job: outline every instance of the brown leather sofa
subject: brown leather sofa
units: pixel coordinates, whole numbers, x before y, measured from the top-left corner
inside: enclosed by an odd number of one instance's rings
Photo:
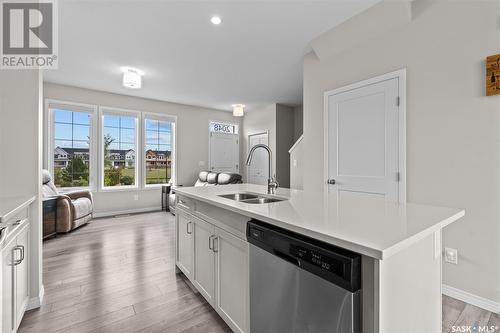
[[[57,205],[57,233],[66,233],[87,223],[93,219],[93,201],[91,192],[87,190],[82,190],[60,194],[55,186],[51,175],[47,170],[43,170],[42,175],[42,194],[43,198],[56,196],[58,198]]]

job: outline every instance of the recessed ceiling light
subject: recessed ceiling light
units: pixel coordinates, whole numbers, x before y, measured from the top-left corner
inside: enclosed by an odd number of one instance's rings
[[[222,23],[222,19],[218,16],[213,16],[211,19],[211,23],[215,25],[218,25]]]
[[[245,105],[241,104],[234,104],[232,105],[233,109],[233,116],[237,117],[241,117],[244,116],[244,111]]]
[[[142,84],[142,76],[145,73],[138,69],[129,67],[122,67],[123,76],[123,80],[122,83],[124,87],[133,89],[137,89],[141,88]]]

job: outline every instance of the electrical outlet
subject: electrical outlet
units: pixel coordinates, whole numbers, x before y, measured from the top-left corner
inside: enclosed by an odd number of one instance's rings
[[[134,194],[133,199],[134,197],[134,201],[138,201],[139,199],[139,195],[138,194]]]
[[[200,167],[204,167],[205,165],[205,161],[199,161],[199,163],[198,163]]]
[[[297,167],[297,160],[295,159],[293,159],[293,166],[296,167]]]
[[[445,262],[457,265],[458,263],[458,253],[457,249],[449,248],[445,248],[444,252]]]

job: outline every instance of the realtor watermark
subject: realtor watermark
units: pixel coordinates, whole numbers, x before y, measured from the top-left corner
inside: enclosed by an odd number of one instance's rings
[[[56,69],[58,65],[58,58],[57,54],[58,48],[58,25],[57,4],[56,0],[33,0],[29,1],[19,0],[0,0],[1,34],[0,68],[5,69]]]
[[[454,333],[489,333],[500,332],[498,326],[494,325],[480,325],[475,324],[471,325],[453,326],[451,328],[451,332]]]

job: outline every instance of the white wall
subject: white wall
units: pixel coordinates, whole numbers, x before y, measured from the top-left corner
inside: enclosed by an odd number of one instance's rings
[[[320,60],[312,52],[304,58],[304,146],[305,162],[304,185],[306,189],[322,189],[323,182],[323,92],[401,68],[407,67],[407,171],[408,201],[427,204],[466,208],[466,217],[444,230],[444,246],[459,249],[459,265],[443,264],[444,283],[500,303],[500,96],[485,97],[485,57],[500,52],[500,1],[435,1],[419,0],[414,2],[413,18],[411,22],[372,39]],[[361,15],[372,15],[369,10]],[[357,39],[354,32],[350,39]]]
[[[48,83],[44,83],[44,98],[121,108],[147,112],[160,113],[177,116],[177,147],[176,158],[177,184],[189,186],[193,185],[199,171],[208,167],[208,126],[210,120],[234,123],[241,125],[240,118],[233,117],[232,113],[224,111],[147,99],[128,96]],[[94,193],[96,213],[117,212],[146,209],[159,209],[161,205],[160,189],[148,189],[146,190],[138,190],[114,192],[98,192]],[[199,167],[199,161],[205,161],[205,167]],[[140,200],[134,201],[134,195],[138,194]]]
[[[42,73],[34,70],[0,70],[0,196],[20,196],[27,197],[36,196],[36,199],[30,211],[30,291],[31,303],[39,294],[42,286],[41,253],[42,226],[40,193],[41,187],[41,165],[42,147],[41,142],[42,106]]]

